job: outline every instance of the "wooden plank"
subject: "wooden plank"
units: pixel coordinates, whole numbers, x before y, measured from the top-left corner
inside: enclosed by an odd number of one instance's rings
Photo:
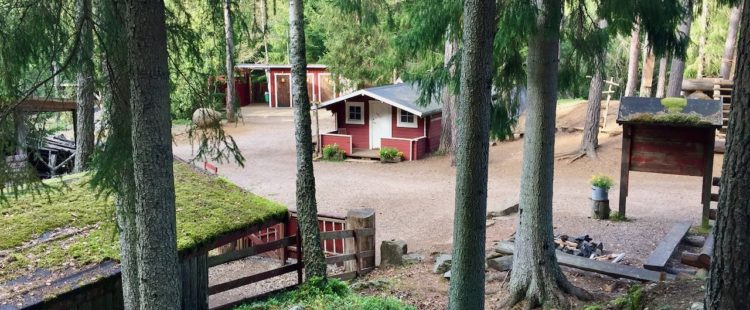
[[[214,256],[208,258],[208,266],[212,267],[230,262],[244,258],[249,256],[253,256],[262,253],[286,247],[292,245],[296,240],[296,236],[290,236],[277,240],[242,249],[229,252],[225,254]]]
[[[335,264],[351,260],[353,260],[357,259],[357,255],[355,254],[341,254],[343,255],[339,255],[326,257],[326,263],[329,264]]]
[[[714,202],[718,202],[719,200],[719,194],[717,193],[711,193],[710,196],[710,201]]]
[[[330,276],[331,278],[335,278],[341,280],[346,281],[354,279],[357,277],[357,271],[350,271],[352,272],[347,272],[339,274],[331,275]]]
[[[704,136],[706,146],[710,145],[712,147],[704,149],[704,163],[702,184],[701,201],[703,206],[702,211],[702,223],[703,227],[708,227],[710,214],[710,206],[712,195],[711,190],[712,186],[713,164],[714,156],[713,151],[713,147],[715,144],[715,130],[705,131]]]
[[[658,272],[630,266],[599,261],[564,253],[559,251],[555,251],[559,266],[560,265],[582,270],[594,272],[607,275],[616,278],[625,278],[634,280],[655,282],[667,280],[671,280],[675,277],[663,272]],[[513,254],[514,244],[507,242],[500,242],[495,250],[500,253],[507,254]]]
[[[665,268],[670,258],[671,258],[680,242],[687,234],[691,226],[690,222],[680,222],[675,224],[658,245],[654,251],[648,257],[644,264],[645,269],[657,271],[664,271]]]
[[[257,232],[267,227],[270,227],[283,222],[287,221],[287,219],[283,219],[279,220],[275,219],[270,219],[264,222],[256,224],[230,232],[219,237],[212,241],[196,247],[184,250],[179,253],[182,259],[186,259],[193,256],[204,254],[209,251]]]
[[[354,231],[352,230],[346,230],[342,231],[335,231],[321,232],[321,234],[320,232],[321,240],[332,240],[337,239],[350,238],[354,236]]]
[[[284,274],[292,272],[297,271],[302,263],[298,262],[299,263],[292,264],[275,269],[234,280],[210,286],[208,290],[209,295],[212,295],[229,290],[268,279]]]

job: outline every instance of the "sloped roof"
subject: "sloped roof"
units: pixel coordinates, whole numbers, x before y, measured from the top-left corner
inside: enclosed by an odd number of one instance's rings
[[[419,90],[418,86],[411,83],[401,83],[397,84],[368,88],[364,89],[323,102],[318,108],[324,108],[357,96],[367,96],[404,110],[421,117],[441,112],[442,108],[441,104],[436,98],[432,98],[431,102],[427,106],[422,106],[417,103],[419,98]]]

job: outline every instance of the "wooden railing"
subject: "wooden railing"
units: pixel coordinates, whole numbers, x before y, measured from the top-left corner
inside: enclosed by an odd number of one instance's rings
[[[340,218],[320,216],[319,220],[325,228],[326,222],[345,225],[350,229],[320,232],[324,248],[327,244],[331,244],[335,247],[333,252],[326,251],[326,263],[330,265],[339,264],[344,264],[344,273],[329,275],[331,277],[348,280],[371,271],[375,266],[375,219],[374,210],[370,209],[350,210],[342,224]],[[294,233],[276,239],[205,258],[206,269],[242,259],[275,251],[285,253],[294,252],[294,257],[301,256],[297,249],[303,248],[299,237],[297,224],[291,225],[291,220],[294,214],[290,212],[290,221],[285,226]],[[302,283],[304,264],[302,259],[298,259],[293,263],[288,263],[287,258],[293,255],[282,254],[281,260],[282,266],[278,268],[232,280],[211,285],[206,288],[206,297],[261,281],[273,278],[293,272],[297,272],[297,284],[260,295],[223,305],[213,309],[230,309],[245,302],[292,288]],[[336,247],[338,241],[341,247]],[[272,227],[279,227],[276,223]]]

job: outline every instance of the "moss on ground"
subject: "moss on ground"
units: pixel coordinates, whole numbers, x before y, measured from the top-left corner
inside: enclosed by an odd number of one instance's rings
[[[53,270],[69,267],[79,267],[111,259],[119,260],[119,241],[114,223],[114,206],[112,197],[99,197],[88,185],[86,175],[45,196],[22,195],[16,200],[11,199],[8,204],[0,205],[0,249],[9,255],[4,258],[0,255],[0,283],[41,268]],[[282,219],[287,211],[286,207],[248,192],[224,180],[197,173],[186,163],[174,163],[177,218],[177,241],[179,250],[186,250],[214,240],[222,234],[274,219]],[[46,242],[34,243],[40,236],[63,228],[67,232]]]

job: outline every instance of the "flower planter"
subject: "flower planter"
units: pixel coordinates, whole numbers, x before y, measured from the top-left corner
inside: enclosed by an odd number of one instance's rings
[[[386,158],[381,157],[380,159],[381,163],[397,163],[402,161],[402,158],[400,157],[396,157],[388,159]]]
[[[608,200],[608,190],[605,189],[600,187],[594,186],[592,186],[592,200],[597,201],[601,201]]]

